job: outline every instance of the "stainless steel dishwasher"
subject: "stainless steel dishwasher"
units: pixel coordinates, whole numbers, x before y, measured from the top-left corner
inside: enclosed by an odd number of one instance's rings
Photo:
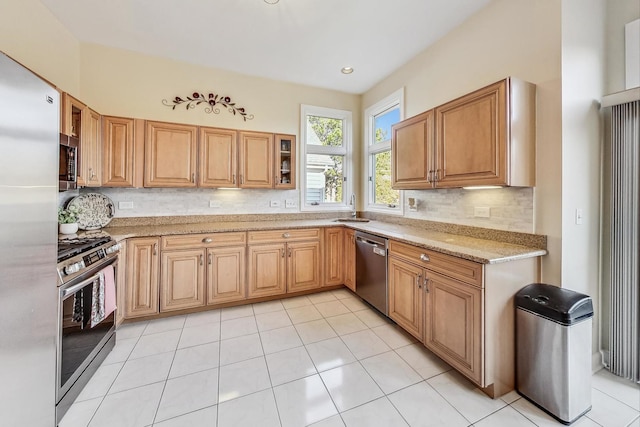
[[[381,237],[356,230],[356,293],[363,299],[384,314],[388,316],[387,291],[387,256],[388,240]]]

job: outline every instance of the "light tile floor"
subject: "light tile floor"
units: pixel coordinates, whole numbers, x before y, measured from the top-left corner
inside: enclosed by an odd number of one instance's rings
[[[555,426],[560,424],[513,391],[500,399],[492,400],[396,326],[345,289],[312,295],[125,325],[118,330],[116,346],[63,419],[59,427],[111,426],[124,427],[224,427],[313,426],[318,427],[461,426]],[[593,377],[592,410],[573,425],[580,427],[599,426],[640,427],[640,388],[601,369]]]

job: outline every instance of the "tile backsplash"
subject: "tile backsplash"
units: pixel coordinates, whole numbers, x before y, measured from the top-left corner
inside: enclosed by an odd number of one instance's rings
[[[454,189],[422,190],[405,190],[405,218],[419,219],[511,231],[530,233],[534,231],[533,221],[534,209],[534,188],[507,188],[476,190]],[[489,218],[475,217],[475,207],[489,208]],[[417,203],[417,211],[410,211],[406,205],[409,198],[414,198]]]
[[[71,198],[79,194],[91,192],[100,192],[114,201],[115,218],[194,215],[225,215],[299,213],[299,190],[262,190],[254,189],[232,190],[206,189],[131,189],[109,188],[84,188],[84,189],[60,193],[59,200],[61,205]],[[534,188],[509,188],[478,190],[450,189],[424,190],[405,190],[405,205],[410,197],[417,201],[417,211],[410,211],[406,205],[404,218],[417,219],[533,234]],[[489,218],[476,217],[473,210],[477,207],[489,209]],[[121,202],[130,202],[133,206],[129,209],[120,209]],[[286,208],[286,200],[294,201],[296,207]],[[276,207],[271,206],[272,201],[280,204]]]

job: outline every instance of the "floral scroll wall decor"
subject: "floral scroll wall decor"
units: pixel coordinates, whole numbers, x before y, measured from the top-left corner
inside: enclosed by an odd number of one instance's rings
[[[231,98],[227,96],[221,96],[210,92],[206,98],[203,93],[195,92],[184,99],[180,97],[176,97],[172,100],[167,102],[166,98],[162,100],[163,105],[170,107],[174,110],[178,106],[184,104],[186,109],[192,109],[201,104],[205,107],[204,110],[207,113],[220,114],[220,106],[224,107],[230,113],[241,116],[244,121],[251,120],[254,118],[254,114],[247,114],[243,107],[237,107],[235,102],[232,102]]]

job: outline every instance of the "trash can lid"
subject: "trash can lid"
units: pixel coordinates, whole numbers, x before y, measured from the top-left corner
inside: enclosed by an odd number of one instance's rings
[[[547,318],[558,323],[569,325],[582,321],[593,316],[593,307],[591,298],[587,295],[576,292],[551,285],[540,283],[534,283],[526,286],[519,291],[515,297],[515,303],[517,308],[522,308],[529,311]]]

